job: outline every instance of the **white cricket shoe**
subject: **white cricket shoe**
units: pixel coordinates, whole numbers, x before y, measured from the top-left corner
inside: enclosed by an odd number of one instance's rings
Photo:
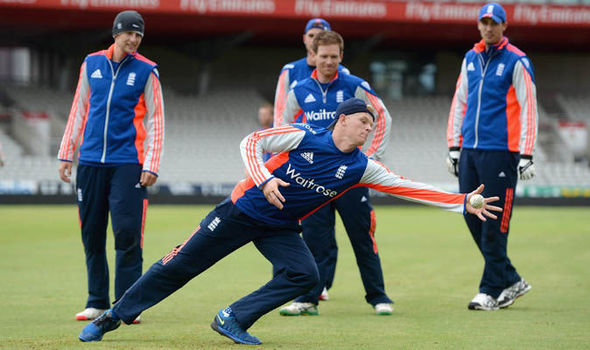
[[[100,316],[101,315],[106,311],[108,311],[106,309],[86,308],[86,309],[81,312],[80,312],[75,315],[75,319],[79,321],[93,320]]]
[[[482,310],[487,311],[498,310],[498,303],[496,299],[491,296],[487,294],[482,293],[478,293],[472,300],[468,305],[468,309],[473,310]]]
[[[131,323],[136,324],[140,324],[141,322],[141,316],[137,316],[137,318]]]
[[[375,305],[375,313],[378,315],[392,315],[393,311],[393,305],[389,303],[380,303]]]
[[[315,316],[319,315],[318,306],[312,303],[304,302],[295,302],[285,307],[280,309],[279,313],[283,316],[303,316],[308,315]]]
[[[498,299],[498,306],[501,308],[505,308],[513,304],[516,299],[521,296],[525,294],[533,287],[529,284],[522,278],[521,280],[517,282],[509,287],[503,290]]]
[[[319,300],[323,301],[327,301],[329,300],[329,296],[328,291],[326,287],[324,287],[324,288],[320,296],[319,295]]]

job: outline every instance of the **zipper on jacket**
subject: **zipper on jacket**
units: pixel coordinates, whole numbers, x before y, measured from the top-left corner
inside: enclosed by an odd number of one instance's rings
[[[110,112],[110,105],[115,83],[116,78],[119,71],[121,67],[126,61],[127,57],[125,57],[118,66],[116,72],[113,68],[111,60],[107,59],[112,72],[112,77],[111,84],[107,101],[105,120],[104,132],[103,137],[103,151],[100,162],[105,164],[106,158],[108,127]]]
[[[478,142],[478,131],[479,121],[481,106],[481,98],[482,90],[486,72],[490,61],[499,51],[495,51],[487,60],[484,66],[482,57],[479,53],[478,57],[480,61],[480,66],[483,66],[478,92],[478,102],[476,114],[475,125],[475,140],[473,148],[477,148]]]
[[[327,97],[328,89],[332,82],[328,83],[327,87],[326,85],[326,90],[324,91],[321,85],[317,79],[313,79],[316,83],[320,89],[320,92],[321,90],[323,97],[322,95],[322,100],[325,105],[327,102]]]

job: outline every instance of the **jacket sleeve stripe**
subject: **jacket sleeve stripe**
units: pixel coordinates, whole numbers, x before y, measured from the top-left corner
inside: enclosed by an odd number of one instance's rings
[[[536,93],[536,88],[530,74],[523,65],[522,61],[520,60],[515,63],[513,78],[513,83],[517,98],[521,108],[521,113],[519,116],[519,120],[521,127],[521,134],[519,135],[520,143],[520,154],[531,155],[535,145],[537,130],[537,123],[538,115]]]
[[[461,72],[457,80],[455,94],[454,94],[450,110],[447,128],[447,141],[448,147],[462,147],[462,139],[461,130],[466,110],[467,88],[465,59],[462,64]]]
[[[281,126],[283,123],[283,112],[286,106],[286,102],[287,98],[289,83],[289,70],[285,69],[280,75],[277,84],[275,96],[274,113],[274,126]]]
[[[382,154],[389,140],[389,134],[391,127],[391,118],[381,100],[377,97],[363,90],[366,94],[367,98],[378,114],[377,117],[377,121],[372,142],[366,153],[369,156],[375,155],[379,158]]]
[[[381,192],[389,194],[407,200],[424,204],[440,207],[444,209],[459,212],[463,212],[464,208],[465,194],[456,194],[440,190],[430,185],[409,180],[395,174],[378,162],[373,160],[369,159],[365,172],[360,180],[359,185],[372,188]]]
[[[262,184],[272,176],[264,164],[262,157],[263,151],[269,151],[269,149],[263,149],[262,142],[265,138],[284,134],[298,132],[303,133],[305,132],[300,129],[288,125],[280,127],[273,128],[255,132],[251,134],[243,140],[240,146],[242,150],[242,157],[249,173],[257,186]]]
[[[535,144],[536,132],[536,117],[537,113],[536,104],[536,97],[533,91],[535,88],[532,82],[531,76],[526,69],[523,69],[524,78],[527,89],[527,122],[526,141],[523,154],[531,155]]]
[[[152,81],[154,92],[154,107],[155,111],[154,116],[155,121],[154,140],[154,144],[153,148],[154,156],[152,159],[150,166],[150,172],[158,173],[163,144],[164,130],[164,108],[162,98],[161,86],[159,80],[152,72]]]
[[[73,161],[74,152],[77,142],[80,136],[80,131],[82,130],[87,109],[87,105],[89,100],[90,90],[86,74],[86,61],[81,65],[78,83],[63,137],[58,154],[58,159]]]
[[[147,117],[146,121],[147,129],[147,149],[145,154],[143,170],[158,174],[161,155],[163,149],[164,127],[164,105],[162,95],[160,82],[156,75],[152,72],[149,77],[144,90],[144,101],[147,111]]]

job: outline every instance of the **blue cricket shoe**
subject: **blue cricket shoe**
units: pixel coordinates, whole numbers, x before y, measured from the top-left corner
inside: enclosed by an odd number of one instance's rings
[[[114,315],[111,309],[109,309],[100,316],[90,323],[83,329],[79,335],[79,339],[84,342],[96,341],[100,341],[105,333],[116,329],[121,325],[121,320]]]
[[[235,343],[239,343],[249,345],[257,345],[263,343],[256,337],[251,335],[239,325],[233,314],[232,309],[228,307],[219,311],[211,324],[211,328],[221,335],[232,339]]]

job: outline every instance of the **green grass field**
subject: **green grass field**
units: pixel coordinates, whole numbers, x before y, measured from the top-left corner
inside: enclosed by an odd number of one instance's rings
[[[396,301],[393,316],[376,316],[364,299],[364,294],[350,245],[340,225],[338,231],[340,250],[335,285],[330,292],[331,300],[320,304],[321,316],[285,318],[274,311],[266,315],[249,330],[264,342],[259,348],[276,349],[573,349],[590,348],[590,229],[588,208],[548,208],[516,207],[512,223],[509,252],[514,264],[534,288],[508,309],[492,312],[467,311],[466,306],[477,290],[483,262],[460,216],[430,207],[376,207],[378,221],[377,236],[388,294]],[[101,343],[83,344],[76,337],[85,323],[74,320],[74,314],[84,307],[86,292],[84,259],[75,206],[0,206],[1,301],[0,324],[0,349],[213,349],[244,348],[210,330],[209,325],[217,310],[264,284],[271,274],[271,266],[250,244],[226,258],[173,295],[143,314],[141,325],[124,326],[106,335]],[[149,208],[144,247],[144,270],[188,236],[211,206],[153,206]],[[110,266],[114,266],[113,234],[109,233]]]

